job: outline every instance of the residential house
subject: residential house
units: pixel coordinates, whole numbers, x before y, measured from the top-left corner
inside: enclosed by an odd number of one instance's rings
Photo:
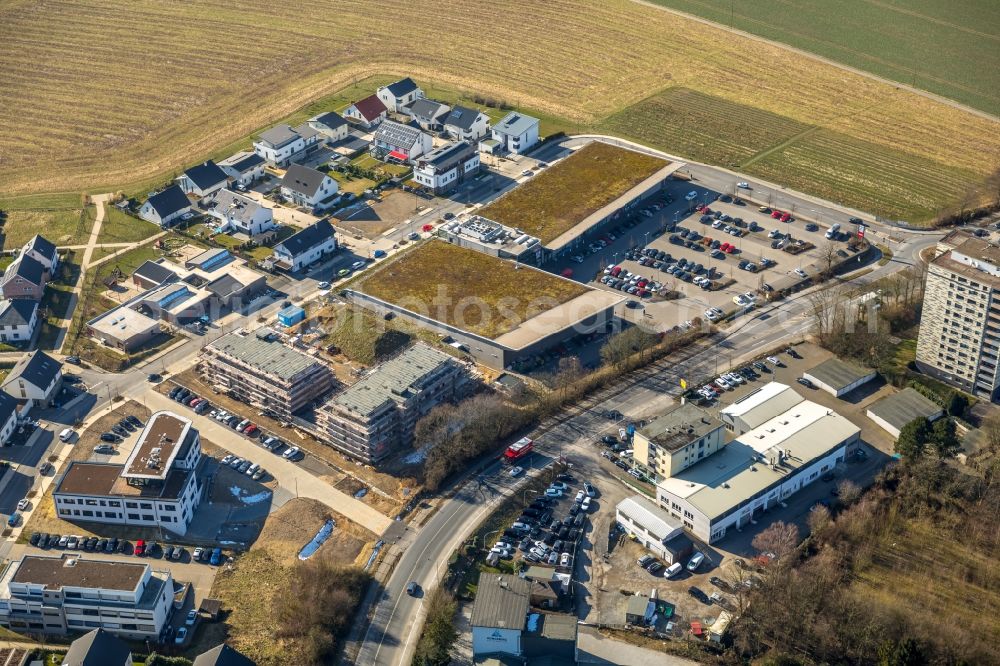
[[[459,184],[479,173],[480,169],[479,153],[467,142],[461,141],[443,146],[418,159],[414,168],[414,180],[421,185],[430,189],[436,194],[444,193],[453,189]]]
[[[220,162],[219,166],[232,180],[234,185],[249,187],[264,177],[264,171],[265,159],[261,156],[254,152],[241,151]]]
[[[206,382],[216,389],[242,402],[267,411],[277,418],[288,419],[327,393],[333,385],[333,375],[326,365],[280,341],[272,329],[262,328],[252,333],[231,333],[216,340],[202,350],[198,367]]]
[[[225,644],[221,644],[199,655],[194,659],[193,666],[255,666],[254,662],[240,652]]]
[[[279,124],[263,132],[253,144],[255,153],[261,157],[269,164],[280,167],[284,167],[291,163],[306,150],[306,141],[299,133],[286,124]]]
[[[144,219],[165,228],[170,226],[177,220],[191,211],[191,202],[181,188],[175,184],[158,193],[151,195],[140,209],[139,216]]]
[[[480,111],[463,107],[456,105],[445,118],[443,122],[444,130],[454,138],[474,142],[488,135],[490,128],[490,121],[488,116]]]
[[[377,95],[372,95],[364,99],[353,103],[346,108],[343,114],[344,117],[355,122],[366,129],[370,129],[376,126],[386,118],[387,114],[387,109],[385,105]]]
[[[539,139],[539,120],[518,112],[511,112],[492,128],[492,138],[498,142],[501,152],[506,152],[514,154],[523,154],[537,144]]]
[[[324,433],[326,443],[350,455],[371,463],[379,462],[397,448],[411,445],[416,422],[437,405],[458,399],[466,390],[469,378],[464,366],[451,356],[424,343],[419,342],[394,358],[380,365],[358,382],[330,399],[317,413],[317,424]]]
[[[275,228],[272,209],[259,203],[255,200],[227,189],[222,189],[211,195],[204,204],[206,214],[219,221],[218,229],[223,232],[240,232],[254,238]]]
[[[37,324],[39,305],[37,301],[29,299],[0,300],[0,342],[25,342],[30,340]]]
[[[409,162],[432,150],[433,140],[429,134],[417,128],[390,120],[386,120],[377,129],[370,147],[370,154],[378,159],[388,161]]]
[[[21,254],[30,256],[37,261],[42,264],[47,275],[47,279],[51,279],[58,267],[59,263],[59,258],[56,245],[37,233],[22,249]]]
[[[159,411],[150,416],[134,447],[123,464],[73,461],[57,481],[52,495],[56,513],[62,520],[92,522],[167,530],[184,536],[202,497],[206,462],[202,455],[199,432],[188,418],[168,411]]]
[[[406,108],[418,100],[424,98],[424,93],[411,78],[407,77],[389,85],[378,88],[376,94],[388,110],[397,113],[404,113]]]
[[[324,136],[329,143],[335,143],[347,138],[348,134],[349,126],[346,120],[341,116],[334,112],[327,112],[314,117],[308,121],[308,125]]]
[[[124,641],[102,628],[97,628],[72,642],[69,649],[61,662],[62,666],[133,666],[131,649]]]
[[[225,171],[210,160],[187,170],[175,180],[184,192],[201,200],[228,185],[228,177]]]
[[[307,153],[316,149],[324,139],[324,135],[320,130],[313,127],[307,122],[299,125],[292,129],[303,139]]]
[[[4,299],[26,299],[38,301],[43,297],[46,280],[45,266],[29,255],[21,254],[6,269],[0,281],[0,290]]]
[[[325,174],[315,169],[298,164],[292,164],[286,172],[281,182],[281,194],[288,201],[296,205],[316,210],[321,210],[328,206],[339,187],[337,182]]]
[[[5,446],[7,445],[17,426],[18,418],[18,401],[6,392],[0,390],[0,446]]]
[[[412,121],[417,123],[423,129],[427,131],[440,131],[443,127],[442,120],[450,112],[451,107],[443,103],[425,98],[416,100],[406,111]]]
[[[278,265],[286,270],[296,272],[322,259],[326,256],[333,253],[338,247],[333,226],[326,220],[321,220],[303,229],[277,245],[273,249],[275,260]]]
[[[97,628],[127,639],[155,641],[160,635],[170,615],[174,598],[174,581],[169,570],[154,572],[147,561],[89,559],[80,553],[65,553],[61,555],[23,555],[11,563],[0,578],[0,624],[16,631],[38,634],[62,635]],[[114,660],[96,662],[103,666],[117,666],[126,655],[119,650],[113,650]],[[88,644],[85,640],[73,656],[89,654]]]
[[[19,400],[27,403],[27,409],[36,404],[45,407],[49,407],[62,386],[62,364],[41,351],[32,351],[21,357],[10,371],[0,387]]]

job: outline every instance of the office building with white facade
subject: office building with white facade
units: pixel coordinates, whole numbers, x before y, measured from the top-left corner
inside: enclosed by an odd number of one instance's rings
[[[413,178],[416,182],[438,194],[449,192],[462,183],[480,173],[480,155],[471,144],[461,141],[445,145],[419,158],[415,164]]]
[[[185,534],[202,497],[204,486],[201,480],[203,469],[199,434],[188,418],[161,410],[150,417],[124,464],[97,463],[73,461],[57,482],[53,495],[56,513],[62,520],[160,528],[181,535]]]
[[[691,533],[710,544],[724,537],[729,529],[743,527],[763,511],[786,500],[799,490],[846,460],[848,449],[860,441],[860,429],[845,418],[828,408],[804,399],[787,386],[772,382],[737,402],[739,415],[729,414],[737,422],[737,438],[710,456],[670,477],[660,480],[657,486],[657,501]],[[748,423],[757,423],[753,427],[741,430]],[[723,409],[723,422],[728,417]]]
[[[673,406],[635,431],[632,442],[633,458],[654,480],[670,476],[694,464],[717,451],[724,443],[724,425],[714,416],[689,402]]]
[[[970,238],[932,260],[928,266],[915,363],[922,372],[963,390],[993,401],[1000,398],[1000,283],[1000,247],[979,238]]]
[[[174,594],[174,584],[170,571],[155,571],[145,562],[88,559],[82,554],[67,553],[60,556],[25,555],[11,563],[0,579],[0,625],[22,632],[62,635],[100,628],[120,637],[137,640],[157,639],[170,615]]]
[[[492,127],[492,139],[498,142],[500,151],[515,154],[524,154],[539,142],[539,120],[518,112],[512,112]]]

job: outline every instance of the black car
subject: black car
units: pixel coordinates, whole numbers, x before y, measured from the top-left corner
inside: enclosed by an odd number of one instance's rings
[[[711,600],[703,591],[696,587],[693,586],[688,589],[688,593],[693,597],[702,603],[707,605],[711,605]]]
[[[105,553],[113,553],[117,551],[119,542],[119,538],[113,538],[107,541],[105,548]]]
[[[151,383],[157,383],[162,381],[162,376],[157,373],[150,373],[147,377],[147,381]]]
[[[555,520],[550,524],[549,529],[553,531],[555,531],[559,529],[561,525],[561,521],[557,520]]]
[[[618,443],[619,440],[615,437],[610,435],[606,435],[601,438],[601,443],[608,445],[612,445]]]
[[[123,418],[117,425],[130,432],[135,430],[135,426],[126,418]]]
[[[92,544],[91,539],[85,539],[82,541],[81,548],[84,550],[89,552],[94,550],[94,546],[96,543],[96,538]]]
[[[75,365],[80,365],[81,361],[80,357],[76,356],[69,356],[65,358],[65,362]]]
[[[569,474],[564,473],[556,476],[557,480],[567,483],[571,483],[575,481],[575,478]]]
[[[186,388],[182,388],[179,393],[175,397],[176,402],[184,402],[188,397],[193,394]]]
[[[137,417],[133,415],[129,415],[127,418],[127,421],[134,425],[137,429],[143,426],[143,422]]]
[[[31,536],[29,542],[33,546],[37,546],[42,537],[42,533],[34,532]]]
[[[118,435],[109,432],[105,432],[100,435],[101,441],[110,442],[117,442],[121,439]]]
[[[716,587],[724,591],[729,591],[732,586],[727,582],[716,576],[710,578],[709,582]]]
[[[111,427],[112,432],[122,438],[126,437],[128,435],[128,431],[124,428],[117,424]]]
[[[181,387],[175,387],[169,391],[167,395],[167,397],[171,399],[171,400],[175,399],[181,390]]]
[[[129,552],[131,549],[131,545],[128,540],[122,539],[118,545],[118,552],[123,554]]]
[[[106,552],[107,547],[109,540],[105,538],[101,538],[103,539],[99,539],[94,549],[99,552]]]
[[[849,218],[849,223],[855,224],[858,225],[864,224],[863,220],[857,217],[853,217]]]
[[[647,568],[648,572],[653,575],[658,575],[659,573],[664,567],[659,561],[653,561]]]

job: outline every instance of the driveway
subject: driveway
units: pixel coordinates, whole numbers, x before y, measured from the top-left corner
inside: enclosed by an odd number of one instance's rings
[[[183,415],[191,419],[195,426],[206,439],[240,457],[260,464],[276,479],[280,487],[292,492],[297,496],[315,499],[376,534],[381,535],[394,522],[370,506],[332,487],[295,464],[272,454],[239,434],[209,418],[184,410]],[[145,403],[152,411],[165,410],[176,411],[178,404],[154,390],[145,393]]]
[[[577,662],[582,665],[593,664],[599,665],[638,666],[696,666],[698,662],[650,649],[637,646],[603,636],[593,627],[581,626],[578,633]]]

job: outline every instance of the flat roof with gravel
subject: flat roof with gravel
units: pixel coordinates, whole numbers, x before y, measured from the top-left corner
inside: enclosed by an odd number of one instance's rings
[[[677,404],[656,417],[646,425],[639,428],[639,433],[656,445],[669,451],[675,451],[706,435],[723,426],[722,422],[707,412],[690,403]]]

